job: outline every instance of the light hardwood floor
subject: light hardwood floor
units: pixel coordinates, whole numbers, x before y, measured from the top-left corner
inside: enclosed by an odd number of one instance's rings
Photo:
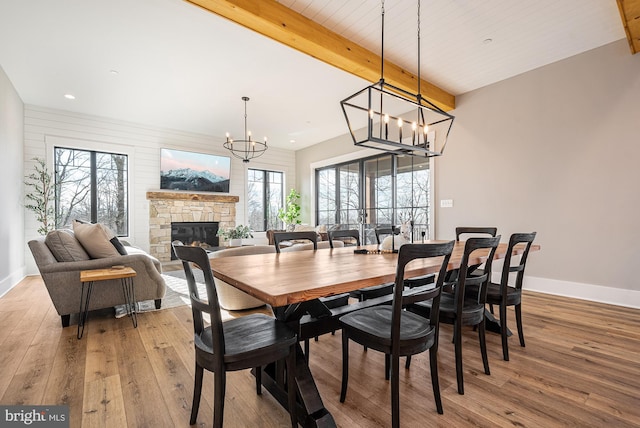
[[[488,333],[491,376],[483,374],[476,333],[469,328],[464,331],[463,347],[465,396],[457,395],[450,326],[442,326],[439,353],[439,366],[444,415],[436,414],[429,377],[428,353],[413,358],[410,370],[401,369],[401,424],[407,427],[519,426],[534,427],[571,426],[590,427],[640,427],[640,310],[631,309],[527,292],[523,307],[527,348],[520,348],[516,336],[510,339],[510,362],[502,361],[499,335]],[[139,315],[137,330],[128,318],[115,319],[111,310],[91,314],[82,340],[76,339],[76,324],[63,329],[40,278],[29,276],[0,300],[0,404],[69,404],[71,427],[188,427],[193,384],[194,365],[190,308],[186,306]],[[345,404],[338,403],[341,374],[340,332],[334,336],[326,335],[311,344],[311,368],[324,402],[340,427],[386,427],[390,425],[390,387],[383,375],[383,356],[375,351],[364,352],[362,347],[352,344],[349,388]],[[261,397],[255,394],[253,378],[248,371],[228,374],[225,414],[225,427],[287,427],[288,415],[265,390]],[[206,373],[198,426],[210,426],[212,422],[213,375]],[[509,311],[509,322],[514,325],[514,314]]]

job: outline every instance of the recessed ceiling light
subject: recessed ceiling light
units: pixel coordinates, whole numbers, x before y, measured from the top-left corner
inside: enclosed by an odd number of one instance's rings
[[[66,94],[63,96],[67,99],[71,100],[75,100],[77,98],[74,95],[70,94]]]
[[[297,141],[293,139],[292,140],[291,138],[290,143],[294,143]]]
[[[113,69],[108,72],[113,75],[117,75],[120,73],[116,70]]]
[[[483,44],[489,44],[493,42],[493,39],[489,38],[487,38],[483,40]]]

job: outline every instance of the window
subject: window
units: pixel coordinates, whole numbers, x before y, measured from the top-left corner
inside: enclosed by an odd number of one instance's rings
[[[339,225],[343,229],[359,229],[365,243],[375,243],[375,236],[373,231],[376,227],[389,226],[409,219],[413,221],[413,240],[420,240],[423,235],[428,239],[430,225],[430,168],[429,159],[409,156],[400,157],[389,154],[383,154],[378,156],[325,167],[316,170],[316,214],[317,224],[325,224],[330,227]]]
[[[56,227],[71,227],[72,220],[77,219],[88,220],[94,223],[98,222],[107,226],[118,236],[128,236],[128,159],[127,155],[84,150],[54,147],[54,160],[56,191]]]
[[[248,169],[248,195],[247,202],[249,227],[254,231],[265,231],[271,229],[279,229],[282,227],[281,222],[277,216],[279,210],[283,207],[284,193],[284,174],[281,172],[268,171],[264,170]]]

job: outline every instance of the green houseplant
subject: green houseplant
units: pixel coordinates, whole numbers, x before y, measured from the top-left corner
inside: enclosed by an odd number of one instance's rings
[[[301,196],[295,189],[291,189],[290,193],[287,195],[285,204],[284,208],[280,209],[278,212],[278,216],[283,222],[287,231],[292,231],[296,224],[301,224],[300,216],[300,212],[301,208],[298,202]]]
[[[35,161],[34,172],[26,176],[24,183],[26,187],[24,207],[36,214],[36,218],[40,225],[38,229],[38,234],[45,235],[50,231],[55,229],[55,212],[54,208],[55,188],[55,183],[52,175],[49,171],[44,160],[40,158],[34,158],[31,160]]]
[[[243,225],[239,225],[234,228],[219,229],[216,236],[224,238],[232,246],[237,246],[241,245],[241,239],[253,238],[252,230],[247,226]]]

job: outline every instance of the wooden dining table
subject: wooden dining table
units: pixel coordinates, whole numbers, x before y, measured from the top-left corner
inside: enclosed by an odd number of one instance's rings
[[[296,331],[300,331],[300,319],[316,320],[318,324],[337,325],[337,318],[346,312],[390,300],[390,296],[352,304],[345,307],[329,309],[318,299],[352,291],[365,287],[395,281],[397,258],[397,253],[378,253],[376,245],[366,246],[251,255],[211,259],[211,267],[215,277],[271,305],[277,318],[289,323]],[[298,344],[296,375],[296,387],[298,391],[298,420],[304,427],[329,427],[336,426],[333,418],[323,404],[302,349]],[[281,367],[276,364],[265,368],[262,378],[263,386],[287,409],[287,394]],[[415,260],[405,267],[405,278],[409,278],[439,272],[441,258]],[[459,268],[464,249],[464,241],[458,241],[455,246],[447,269],[451,270]],[[469,265],[479,265],[485,262],[489,252],[485,250],[478,250],[470,256]],[[496,252],[495,259],[505,258],[509,244],[501,243]],[[523,253],[524,247],[515,246],[514,254]],[[357,254],[356,249],[368,249],[370,254]],[[531,251],[540,250],[539,245],[532,245]],[[447,241],[424,241],[426,243]],[[316,333],[305,333],[309,336]],[[308,337],[298,337],[302,340]]]

